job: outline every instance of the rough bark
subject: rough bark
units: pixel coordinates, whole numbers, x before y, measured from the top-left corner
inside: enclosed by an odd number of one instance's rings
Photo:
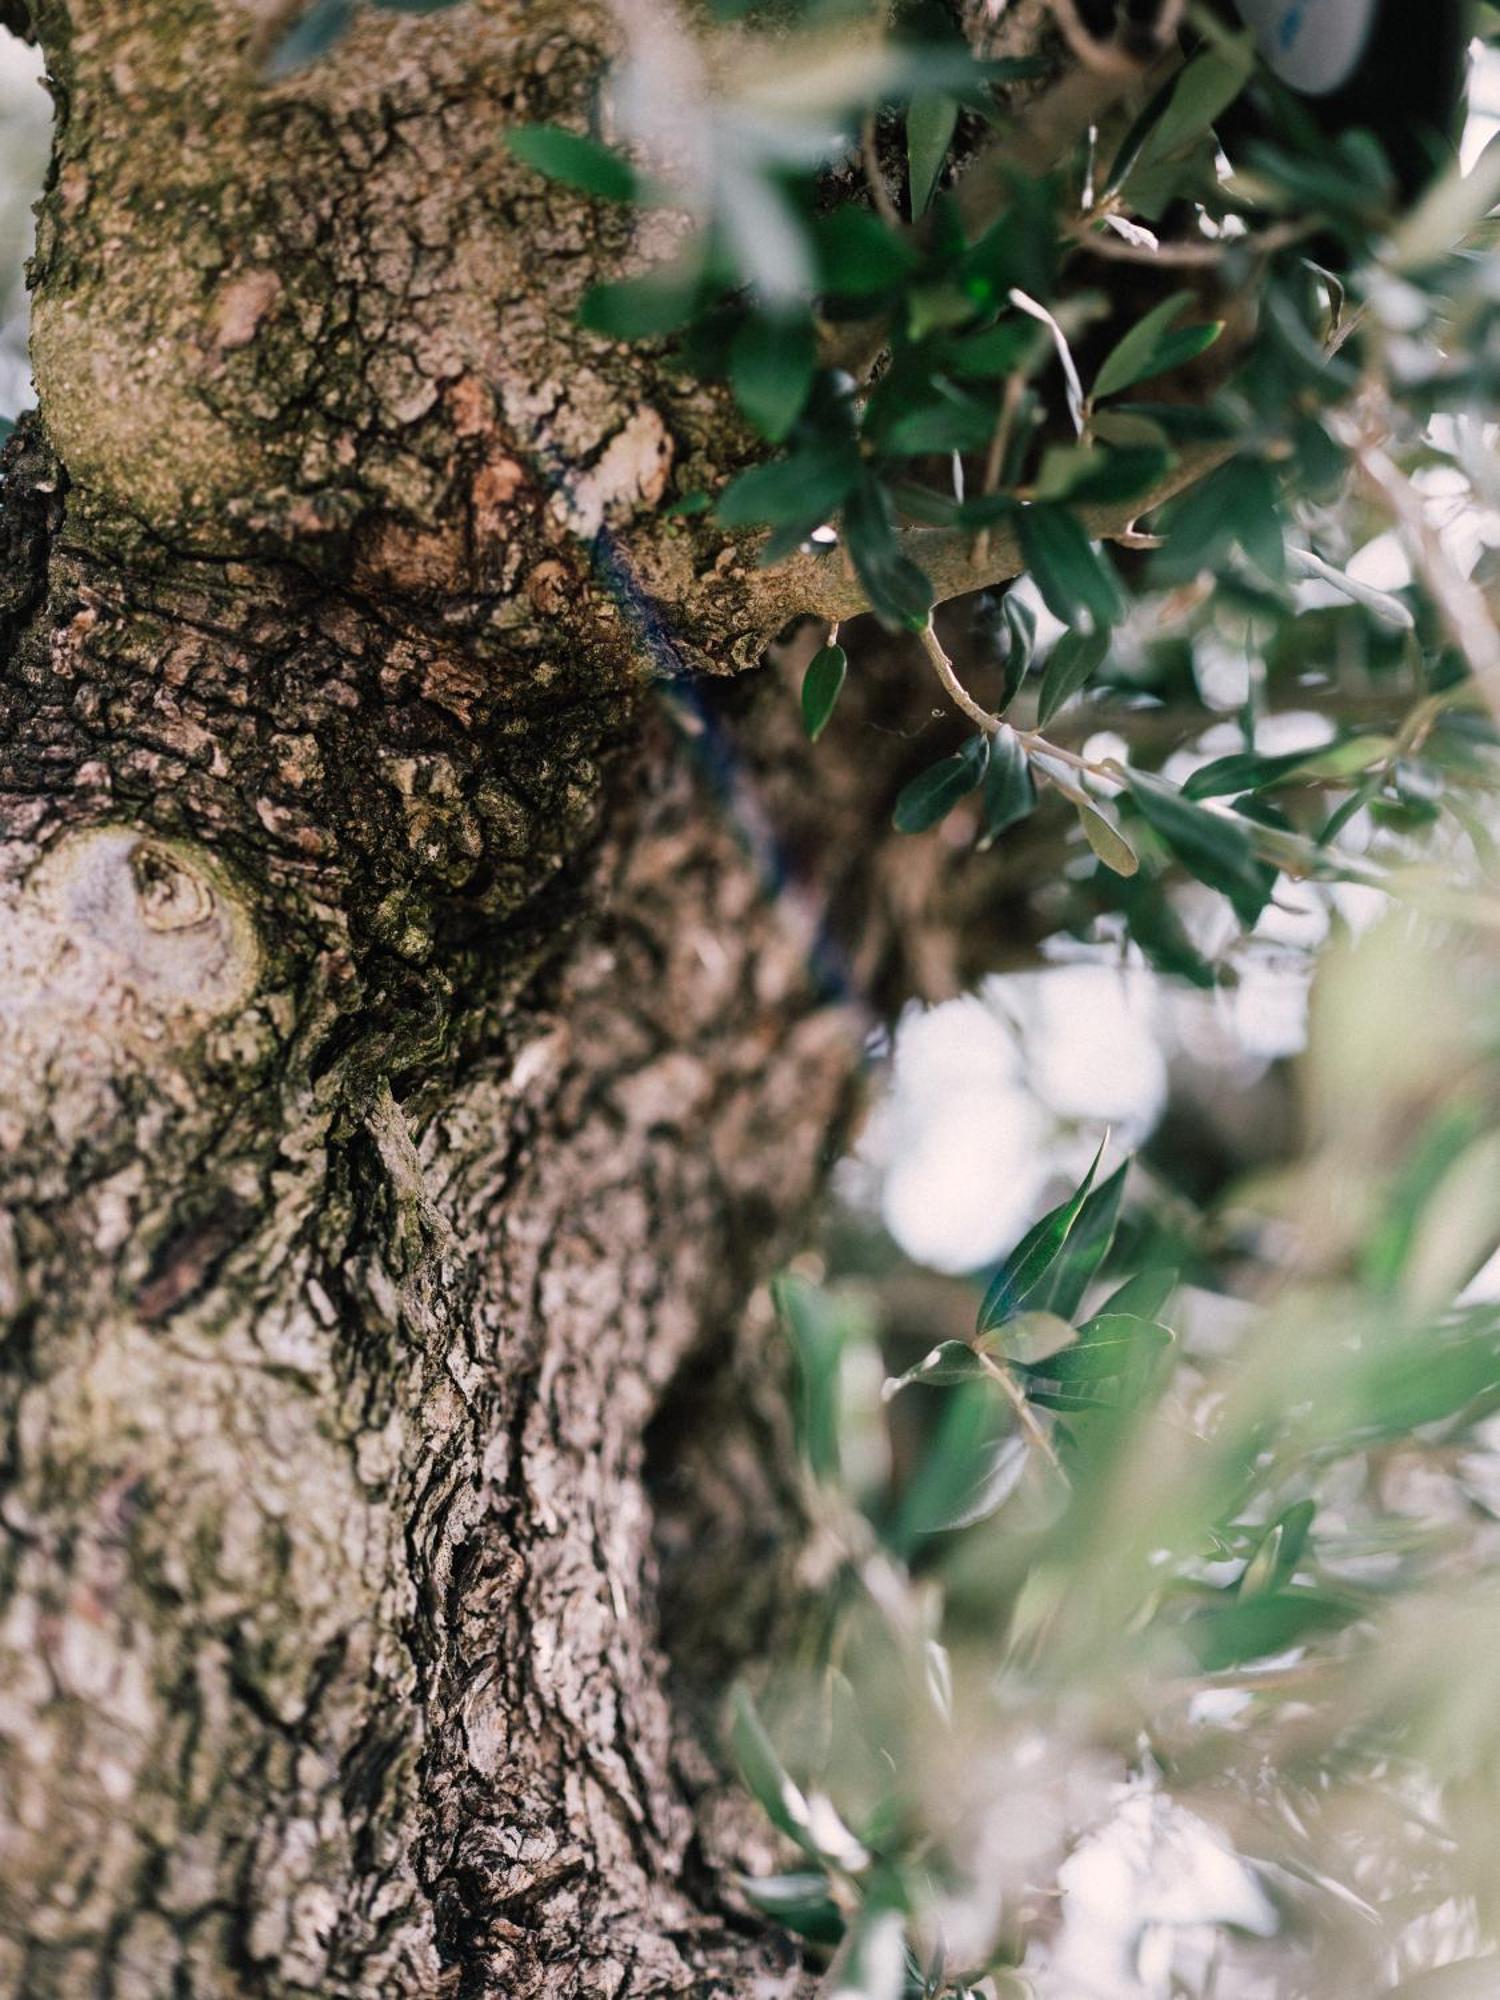
[[[677,1521],[713,1519],[720,1561],[777,1540],[775,1476],[746,1445],[743,1398],[702,1506],[677,1445],[693,1371],[724,1369],[766,1256],[811,1194],[848,1103],[858,1024],[828,997],[809,939],[645,687],[664,672],[744,664],[782,617],[740,553],[656,517],[672,481],[698,485],[745,449],[714,401],[571,327],[571,301],[626,239],[507,159],[499,132],[518,117],[580,118],[607,40],[587,8],[499,3],[435,22],[366,18],[335,62],[274,88],[258,72],[268,21],[250,7],[125,3],[38,10],[60,117],[39,242],[35,353],[43,416],[11,445],[5,486],[0,911],[0,1990],[27,1996],[787,1993],[802,1981],[786,1947],[725,1912],[714,1874],[728,1834],[713,1767],[672,1708],[656,1596],[647,1434],[677,1384],[651,1463]]]

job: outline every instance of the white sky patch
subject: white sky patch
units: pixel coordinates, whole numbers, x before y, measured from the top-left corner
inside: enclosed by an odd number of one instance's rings
[[[1394,592],[1411,585],[1413,574],[1410,560],[1398,532],[1387,530],[1374,538],[1355,553],[1345,567],[1348,575],[1356,581],[1376,589]]]
[[[1076,962],[989,980],[978,996],[908,1013],[897,1032],[891,1092],[867,1131],[863,1154],[884,1175],[880,1201],[884,1224],[908,1257],[951,1273],[973,1270],[1004,1253],[1035,1219],[1053,1173],[1072,1170],[1081,1126],[1091,1154],[1101,1126],[1110,1125],[1119,1154],[1142,1142],[1162,1114],[1167,1090],[1166,1059],[1158,1033],[1155,983],[1144,970]]]
[[[906,1014],[897,1032],[891,1093],[869,1140],[886,1167],[881,1206],[886,1227],[907,1255],[938,1270],[969,1271],[1001,1254],[1027,1226],[1048,1173],[1049,1120],[1023,1083],[1015,1038],[979,999],[971,997]]]
[[[1157,1032],[1153,979],[1144,971],[1095,963],[1075,963],[989,980],[983,989],[985,1000],[1014,1025],[1023,1053],[1026,1078],[1033,1092],[1057,1118],[1068,1121],[1110,1124],[1121,1146],[1130,1147],[1148,1135],[1160,1116],[1166,1099],[1166,1065]]]
[[[1500,52],[1476,41],[1473,47],[1469,78],[1469,112],[1461,142],[1460,161],[1464,174],[1470,171],[1489,142],[1500,130]]]
[[[1301,1054],[1307,1039],[1310,978],[1308,969],[1294,961],[1252,962],[1245,967],[1233,997],[1233,1030],[1245,1053],[1265,1061]]]
[[[1244,647],[1231,644],[1213,634],[1207,634],[1195,648],[1193,670],[1199,693],[1205,705],[1211,709],[1232,710],[1242,707],[1250,692],[1253,669],[1251,657]]]
[[[1271,1937],[1278,1926],[1274,1907],[1251,1871],[1213,1827],[1142,1780],[1124,1788],[1111,1816],[1081,1840],[1059,1872],[1063,1914],[1059,1934],[1036,1984],[1046,2000],[1168,2000],[1182,1990],[1196,1990],[1194,1978],[1205,1969],[1219,1926],[1233,1925],[1256,1936]]]

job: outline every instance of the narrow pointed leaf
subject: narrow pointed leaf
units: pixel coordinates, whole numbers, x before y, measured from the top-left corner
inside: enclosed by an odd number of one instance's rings
[[[1071,1320],[1111,1246],[1115,1234],[1129,1165],[1128,1160],[1088,1197],[1057,1261],[1037,1295],[1038,1305],[1066,1320]]]
[[[1151,1357],[1172,1342],[1173,1337],[1168,1329],[1130,1314],[1099,1314],[1078,1330],[1075,1342],[1032,1365],[1049,1380],[1064,1383],[1091,1383],[1127,1374],[1143,1358]]]
[[[548,124],[516,127],[504,135],[505,146],[520,160],[548,178],[600,198],[623,203],[637,199],[640,181],[631,163],[594,139]]]
[[[1178,1277],[1176,1269],[1162,1268],[1138,1273],[1124,1283],[1104,1302],[1097,1317],[1129,1313],[1147,1320],[1156,1320],[1176,1288]]]
[[[918,1362],[899,1376],[887,1378],[882,1387],[882,1401],[889,1401],[904,1388],[914,1385],[941,1386],[972,1379],[984,1373],[983,1364],[975,1350],[964,1342],[944,1341],[935,1346]]]
[[[816,361],[814,334],[810,318],[771,319],[757,315],[746,320],[735,336],[730,356],[730,378],[737,402],[754,425],[771,443],[785,440],[804,405],[812,383]]]
[[[803,1846],[809,1841],[811,1831],[810,1812],[806,1796],[787,1774],[745,1686],[737,1684],[732,1695],[730,1738],[742,1778],[778,1829]]]
[[[741,1876],[739,1880],[741,1891],[751,1903],[788,1929],[818,1944],[837,1945],[845,1933],[844,1919],[829,1893],[828,1879],[823,1872],[809,1870],[789,1874],[756,1878]]]
[[[1070,630],[1059,637],[1047,660],[1038,701],[1038,726],[1043,729],[1062,705],[1085,686],[1109,653],[1110,635],[1106,628],[1088,633]]]
[[[893,826],[898,832],[913,833],[927,830],[938,823],[962,799],[983,781],[989,757],[989,739],[982,734],[972,737],[956,755],[941,760],[914,777],[900,792],[893,813]]]
[[[1168,784],[1140,773],[1131,773],[1131,794],[1142,816],[1192,876],[1227,896],[1241,922],[1248,928],[1254,924],[1269,898],[1277,872],[1256,858],[1247,826],[1239,819],[1213,812],[1187,799]]]
[[[1077,1331],[1065,1320],[1047,1311],[1029,1310],[1004,1321],[994,1335],[992,1343],[1009,1362],[1028,1367],[1048,1362],[1078,1339]]]
[[[738,475],[724,490],[717,503],[718,519],[727,526],[804,526],[809,533],[835,512],[860,476],[859,462],[852,454],[807,451],[753,467]]]
[[[981,830],[978,844],[981,850],[987,849],[1006,831],[1033,811],[1038,799],[1025,752],[1015,731],[1008,725],[1003,725],[991,739],[989,764],[984,779],[981,806]]]
[[[1118,875],[1128,878],[1138,872],[1139,860],[1126,838],[1114,822],[1095,807],[1079,803],[1077,810],[1081,826],[1089,845],[1100,861]]]
[[[1079,520],[1061,503],[1039,502],[1025,508],[1019,518],[1019,536],[1027,567],[1050,611],[1065,623],[1096,629],[1118,623],[1125,609],[1118,580],[1104,556],[1093,545]]]
[[[1007,593],[1001,607],[1002,622],[1007,641],[1001,708],[1006,708],[1017,693],[1034,656],[1036,637],[1036,615],[1030,604],[1013,590]]]
[[[1136,378],[1132,371],[1148,359],[1169,327],[1194,296],[1189,289],[1181,289],[1171,294],[1148,312],[1122,337],[1103,362],[1095,379],[1093,394],[1096,399],[1106,397],[1129,385]]]
[[[997,1272],[986,1291],[977,1317],[976,1332],[982,1336],[1016,1314],[1040,1283],[1060,1253],[1090,1193],[1104,1147],[1102,1140],[1086,1176],[1071,1196],[1048,1213],[1028,1232]]]
[[[930,201],[956,128],[959,108],[955,99],[943,92],[923,91],[912,97],[907,116],[907,137],[911,220],[915,222],[924,214]]]
[[[846,678],[847,659],[842,647],[829,644],[818,651],[809,664],[802,683],[801,700],[804,727],[809,740],[816,741],[831,717]]]

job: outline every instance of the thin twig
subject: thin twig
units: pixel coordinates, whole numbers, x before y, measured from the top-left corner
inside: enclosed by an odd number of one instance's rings
[[[1002,717],[986,709],[971,697],[959,680],[947,655],[941,644],[929,619],[918,637],[938,679],[954,704],[965,716],[988,734],[992,734],[1002,727]]]
[[[1008,1369],[983,1352],[977,1352],[982,1368],[1002,1389],[1014,1409],[1019,1426],[1030,1444],[1039,1452],[1066,1483],[1067,1477],[1052,1443],[1037,1418],[1025,1394]]]
[[[1244,249],[1258,255],[1269,255],[1309,235],[1314,225],[1305,221],[1276,224],[1263,231],[1198,243],[1177,241],[1150,245],[1132,243],[1116,235],[1097,234],[1091,226],[1098,217],[1085,217],[1069,231],[1081,248],[1102,259],[1138,265],[1185,268],[1210,268],[1218,266],[1232,251]]]
[[[1391,457],[1383,444],[1357,432],[1351,424],[1340,425],[1341,440],[1349,447],[1368,485],[1385,500],[1407,543],[1449,634],[1466,660],[1492,714],[1500,719],[1500,633],[1483,592],[1452,562],[1428,516],[1420,493]]]
[[[995,429],[992,435],[984,469],[981,491],[982,496],[988,498],[998,489],[1025,386],[1025,379],[1020,371],[1012,371],[1006,379]],[[988,523],[979,530],[975,540],[973,558],[976,567],[981,567],[988,559],[991,535],[990,527]]]
[[[1073,0],[1050,0],[1051,10],[1065,40],[1082,65],[1095,74],[1112,78],[1135,79],[1148,64],[1112,40],[1101,40],[1092,35],[1084,24]],[[1148,61],[1158,52],[1154,48]]]
[[[980,729],[992,735],[1004,725],[1003,717],[986,709],[970,695],[959,679],[930,621],[917,636],[940,683],[956,707]],[[1119,783],[1118,773],[1106,765],[1090,761],[1077,752],[1055,743],[1038,731],[1016,728],[1014,733],[1028,756],[1042,756],[1097,777]]]
[[[879,162],[874,116],[867,116],[863,122],[861,133],[861,159],[866,179],[877,211],[884,222],[899,233],[904,234],[906,225],[892,197]]]

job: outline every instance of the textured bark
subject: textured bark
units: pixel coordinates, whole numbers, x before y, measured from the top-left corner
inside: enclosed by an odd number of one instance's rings
[[[271,85],[261,62],[284,10],[228,0],[37,0],[59,131],[39,232],[34,347],[42,414],[8,448],[0,555],[0,1990],[34,2000],[319,1996],[793,1995],[808,1987],[789,1950],[726,1902],[725,1868],[763,1837],[724,1785],[708,1745],[716,1693],[787,1602],[797,1536],[762,1276],[797,1230],[848,1120],[865,1021],[851,994],[950,988],[959,963],[951,918],[983,901],[982,872],[950,903],[941,844],[876,838],[900,780],[933,753],[928,689],[895,652],[868,653],[840,711],[859,754],[810,762],[784,689],[745,673],[705,704],[701,679],[746,669],[832,572],[759,570],[745,542],[663,512],[674,494],[716,485],[752,451],[718,395],[573,325],[582,287],[635,257],[629,221],[539,181],[500,142],[520,119],[584,125],[611,44],[607,9],[570,0],[491,0],[423,21],[365,11],[333,60]]]
[[[827,988],[807,899],[767,895],[764,845],[726,810],[718,721],[670,723],[652,680],[749,662],[789,608],[736,546],[659,518],[664,496],[718,477],[747,449],[713,397],[572,328],[572,301],[626,243],[625,229],[525,174],[498,142],[518,117],[580,119],[608,44],[597,9],[506,0],[428,22],[366,16],[335,61],[273,88],[258,73],[267,17],[232,0],[46,4],[37,16],[59,103],[58,153],[40,227],[34,351],[43,412],[9,447],[3,516],[0,889],[0,1991],[28,1996],[792,1994],[805,1984],[786,1946],[725,1911],[720,1873],[742,1832],[666,1664],[755,1643],[765,1587],[713,1636],[737,1561],[772,1579],[793,1518],[778,1479],[759,1276],[812,1195],[849,1107],[861,1024]],[[797,840],[808,897],[850,866],[837,828],[890,784],[878,763],[850,778]],[[743,701],[738,755],[806,791],[778,709]],[[653,1532],[672,1559],[672,1630],[660,1622]]]

